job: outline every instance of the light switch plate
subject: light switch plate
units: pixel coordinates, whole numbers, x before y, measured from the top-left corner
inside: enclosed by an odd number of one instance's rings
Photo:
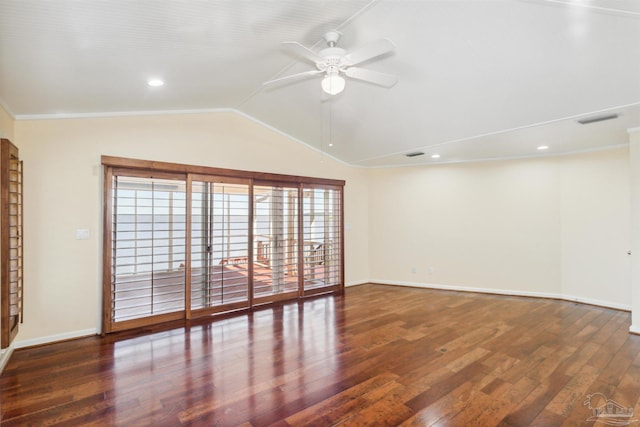
[[[77,229],[76,232],[76,240],[88,240],[90,236],[90,233],[88,229]]]

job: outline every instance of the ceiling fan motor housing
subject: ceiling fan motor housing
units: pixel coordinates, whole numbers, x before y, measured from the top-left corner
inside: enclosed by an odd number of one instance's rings
[[[347,52],[343,49],[335,47],[330,47],[323,50],[319,52],[319,56],[323,57],[323,61],[316,62],[316,65],[319,70],[324,71],[332,67],[341,68],[345,66],[343,58],[346,53]]]

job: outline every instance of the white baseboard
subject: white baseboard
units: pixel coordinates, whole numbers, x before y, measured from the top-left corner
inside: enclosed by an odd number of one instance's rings
[[[0,372],[1,374],[8,361],[13,351],[13,345],[10,345],[10,346],[2,350],[0,350]]]
[[[26,340],[20,341],[16,341],[14,345],[16,349],[21,348],[51,343],[59,341],[96,335],[98,332],[97,328],[92,328],[83,330],[67,332],[65,333],[47,336]]]
[[[624,311],[631,311],[631,306],[605,301],[585,298],[561,294],[524,291],[496,289],[490,288],[478,288],[465,286],[447,285],[433,284],[410,282],[391,281],[385,280],[372,280],[367,283],[375,283],[387,285],[416,287],[421,288],[455,291],[494,294],[513,296],[520,296],[542,298],[549,298],[592,305]]]
[[[626,305],[605,301],[579,297],[564,295],[559,298],[567,301],[576,302],[586,304],[604,307],[618,310],[631,312],[633,308],[629,305]]]
[[[640,335],[640,327],[636,325],[631,325],[629,329],[629,332],[635,334]]]
[[[369,283],[372,283],[369,281],[357,281],[353,282],[345,283],[345,287],[349,287],[361,285]]]

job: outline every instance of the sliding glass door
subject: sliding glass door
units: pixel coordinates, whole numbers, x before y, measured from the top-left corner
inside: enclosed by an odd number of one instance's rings
[[[192,180],[191,191],[191,234],[190,238],[191,252],[191,292],[190,307],[192,311],[202,310],[209,312],[245,307],[249,305],[250,267],[249,259],[250,241],[250,186],[249,181],[201,177],[196,177]]]
[[[343,282],[342,185],[328,185],[337,181],[294,177],[113,158],[105,164],[105,179],[103,281],[103,331],[109,332],[145,326],[172,320],[193,318],[210,314],[250,308],[258,305],[325,292],[341,291]]]
[[[186,193],[183,181],[142,176],[113,176],[112,181],[113,207],[111,256],[110,317],[113,323],[128,326],[137,326],[147,322],[142,319],[155,318],[162,321],[181,318],[185,307],[185,267]]]
[[[254,257],[253,261],[254,269],[253,279],[254,298],[257,303],[298,296],[299,289],[298,264],[298,188],[266,184],[254,186],[253,206],[254,212]]]

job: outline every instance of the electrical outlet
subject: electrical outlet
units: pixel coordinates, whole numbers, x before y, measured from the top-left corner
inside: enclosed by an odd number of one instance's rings
[[[428,267],[427,271],[429,275],[432,275],[435,271],[435,269],[434,268],[430,266],[431,267]]]
[[[416,274],[417,270],[416,271],[416,267],[412,267],[411,269],[411,273],[414,274]]]

